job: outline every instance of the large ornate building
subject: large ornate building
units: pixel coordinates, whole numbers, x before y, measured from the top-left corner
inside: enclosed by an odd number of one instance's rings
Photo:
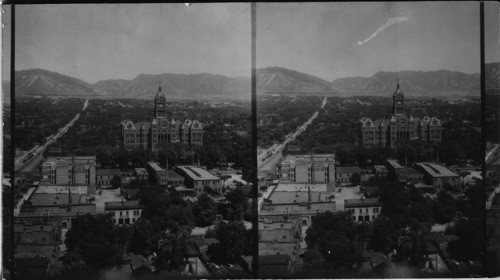
[[[360,119],[361,127],[361,139],[360,143],[366,148],[378,147],[376,146],[395,148],[399,145],[414,140],[420,140],[436,144],[441,143],[441,136],[442,128],[441,121],[436,117],[432,117],[426,116],[422,119],[411,116],[408,118],[405,113],[404,100],[404,95],[400,88],[398,79],[397,88],[393,95],[393,113],[390,119],[380,119],[372,120],[369,118],[364,118]]]
[[[180,143],[191,146],[200,147],[203,143],[203,126],[200,121],[187,119],[182,122],[174,119],[169,120],[167,116],[166,103],[166,98],[162,91],[160,86],[154,100],[154,116],[152,121],[134,123],[128,120],[122,122],[123,127],[122,131],[124,148],[127,150],[141,149],[155,151],[162,145],[169,143]]]

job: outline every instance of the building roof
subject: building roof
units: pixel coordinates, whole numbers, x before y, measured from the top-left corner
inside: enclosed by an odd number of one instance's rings
[[[179,169],[192,179],[195,180],[219,180],[221,179],[206,170],[200,167],[196,166],[178,166]]]
[[[408,175],[415,176],[423,176],[423,173],[422,173],[411,167],[408,167],[404,168],[408,177]]]
[[[174,171],[170,170],[167,171],[167,176],[169,179],[174,178],[184,178],[183,176]]]
[[[306,155],[287,155],[283,161],[282,160],[281,164],[306,164],[314,162],[324,162],[326,163],[335,161],[335,155],[333,154],[310,154]]]
[[[68,165],[73,164],[77,165],[80,164],[84,164],[95,165],[96,163],[96,157],[94,156],[69,156],[67,157],[48,157],[44,163],[43,162],[43,166],[47,166]]]
[[[420,163],[416,163],[416,165],[420,167],[427,173],[431,176],[434,177],[459,177],[459,175],[458,175],[447,168],[439,164],[430,162],[422,162]]]
[[[153,170],[157,172],[162,171],[166,171],[162,168],[161,168],[157,162],[147,162],[147,163]]]
[[[327,192],[327,184],[315,184],[293,183],[281,183],[277,182],[277,186],[274,188],[274,192],[293,192],[295,193],[296,191],[301,192],[307,192],[309,188],[311,192]],[[279,180],[274,180],[277,181]]]
[[[113,176],[115,175],[120,176],[121,174],[121,170],[119,169],[97,169],[96,171],[96,175],[99,176]]]
[[[284,264],[286,265],[290,259],[290,256],[286,254],[282,254],[278,255],[260,255],[259,258],[259,265],[279,265]]]
[[[340,166],[335,168],[335,173],[361,173],[362,169],[360,167],[356,166]]]
[[[309,198],[309,193],[306,189],[302,191],[275,191],[268,197],[272,202],[272,204],[296,204],[308,202]],[[310,202],[326,202],[326,193],[322,192],[314,192],[310,191]]]
[[[374,168],[376,172],[380,172],[385,173],[383,172],[388,172],[387,168],[383,165],[374,165],[373,168]]]
[[[402,166],[396,161],[398,160],[392,159],[387,159],[386,162],[394,168],[396,169],[398,168],[402,168]]]
[[[369,207],[380,206],[384,205],[379,200],[379,198],[363,198],[361,199],[345,199],[344,202],[344,206],[345,208],[358,207]]]
[[[125,201],[123,200],[121,201],[105,202],[105,211],[118,210],[138,209],[142,209],[143,207],[144,206],[140,205],[138,200]]]
[[[145,176],[149,175],[146,169],[144,168],[135,168],[135,172],[138,174],[136,175]]]

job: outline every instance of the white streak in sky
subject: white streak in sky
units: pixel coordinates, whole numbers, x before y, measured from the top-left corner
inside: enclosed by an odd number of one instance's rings
[[[376,30],[373,34],[363,41],[358,41],[357,45],[360,46],[366,43],[371,40],[383,31],[393,25],[397,23],[400,23],[408,20],[410,18],[406,17],[399,17],[395,18],[389,18],[387,22]]]

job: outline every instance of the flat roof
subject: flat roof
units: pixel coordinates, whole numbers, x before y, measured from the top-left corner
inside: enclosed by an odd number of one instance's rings
[[[336,211],[336,204],[334,200],[330,202],[320,202],[310,203],[308,208],[307,204],[283,204],[279,205],[269,204],[264,205],[258,215],[266,216],[265,215],[273,212],[285,214],[285,213],[296,214],[310,214],[311,212],[315,212],[319,211],[323,212],[328,211]]]
[[[327,184],[314,184],[294,183],[280,183],[275,187],[274,192],[293,192],[297,191],[302,192],[307,192],[308,190],[308,186],[312,193],[313,192],[326,192],[327,190]]]
[[[419,166],[424,169],[426,173],[427,173],[433,177],[459,177],[459,175],[458,175],[447,168],[439,164],[430,162],[422,162],[420,163],[416,163],[417,166]]]
[[[73,194],[88,194],[89,189],[88,186],[74,186],[44,185],[40,185],[35,189],[34,193],[39,194],[67,194],[70,192]]]
[[[148,162],[147,164],[153,169],[158,172],[159,171],[166,171],[162,168],[161,168],[157,162]]]
[[[184,178],[183,176],[172,170],[168,170],[167,173],[167,177],[170,178],[176,178],[174,177],[180,178]]]
[[[378,198],[365,198],[361,199],[345,199],[344,204],[344,208],[357,207],[364,207],[377,206],[381,206],[384,204],[378,200],[380,199]]]
[[[144,208],[140,205],[138,200],[134,200],[128,201],[122,200],[124,201],[119,201],[105,202],[105,211],[112,210],[119,210],[136,209],[140,209]]]
[[[362,169],[360,167],[356,166],[339,166],[335,168],[335,173],[361,173]]]
[[[87,199],[86,195],[81,195],[77,193],[75,194],[63,193],[59,194],[55,193],[33,193],[28,200],[31,205],[29,206],[57,206],[73,204],[87,204]],[[71,204],[70,201],[70,196],[71,198]]]
[[[282,264],[286,264],[290,258],[290,256],[286,254],[281,254],[279,255],[259,255],[259,265],[271,265]]]
[[[274,191],[269,198],[272,202],[272,204],[293,204],[306,203],[309,199],[309,195],[307,189],[304,191],[293,192],[289,191]],[[310,191],[311,197],[311,202],[322,202],[326,201],[326,197],[327,197],[326,193],[322,192],[314,192]]]
[[[96,171],[96,175],[99,176],[106,176],[121,175],[122,171],[119,169],[97,169]]]
[[[390,165],[394,168],[402,168],[402,166],[396,161],[398,160],[392,159],[388,159],[385,161],[388,161],[386,162],[390,164],[388,165]]]
[[[40,214],[40,217],[46,213],[51,214],[70,215],[74,215],[77,213],[96,213],[96,204],[78,204],[80,205],[62,206],[31,206],[23,207],[22,211],[19,215],[19,217],[25,217],[31,214]],[[70,211],[67,211],[69,207]]]
[[[182,170],[185,174],[194,180],[219,180],[221,179],[206,170],[200,167],[196,166],[178,166],[178,168]]]
[[[144,168],[135,168],[135,172],[139,175],[149,175],[146,169]]]
[[[407,176],[408,175],[412,175],[416,176],[420,175],[423,176],[423,173],[420,172],[413,168],[409,167],[403,169],[407,170],[406,171]]]
[[[48,157],[44,163],[43,162],[43,166],[50,166],[58,164],[56,163],[73,164],[71,163],[78,164],[90,164],[95,165],[96,163],[96,157],[94,156],[75,156],[73,157],[70,156],[66,157]]]
[[[373,166],[376,171],[379,172],[387,172],[387,168],[383,165],[375,165]]]
[[[305,155],[287,155],[283,161],[282,160],[281,164],[299,164],[317,162],[325,162],[323,163],[332,162],[332,164],[335,160],[335,155],[333,154],[311,154]]]

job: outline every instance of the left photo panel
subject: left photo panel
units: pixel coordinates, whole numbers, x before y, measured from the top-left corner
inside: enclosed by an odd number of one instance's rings
[[[9,168],[15,171],[14,178],[4,180],[4,217],[8,219],[6,208],[11,202],[14,220],[4,224],[4,271],[18,279],[153,279],[170,277],[179,278],[252,278],[254,237],[252,192],[254,168],[252,164],[251,69],[251,4],[179,4],[29,5],[14,6],[14,74],[8,75],[10,67],[3,61],[4,86],[13,84],[14,98],[4,105],[4,160],[15,149],[14,167],[4,163],[4,179]],[[13,119],[8,112],[11,104],[14,109]],[[10,121],[14,132],[9,139]],[[14,253],[9,266],[9,251]],[[15,201],[5,202],[11,196]]]

